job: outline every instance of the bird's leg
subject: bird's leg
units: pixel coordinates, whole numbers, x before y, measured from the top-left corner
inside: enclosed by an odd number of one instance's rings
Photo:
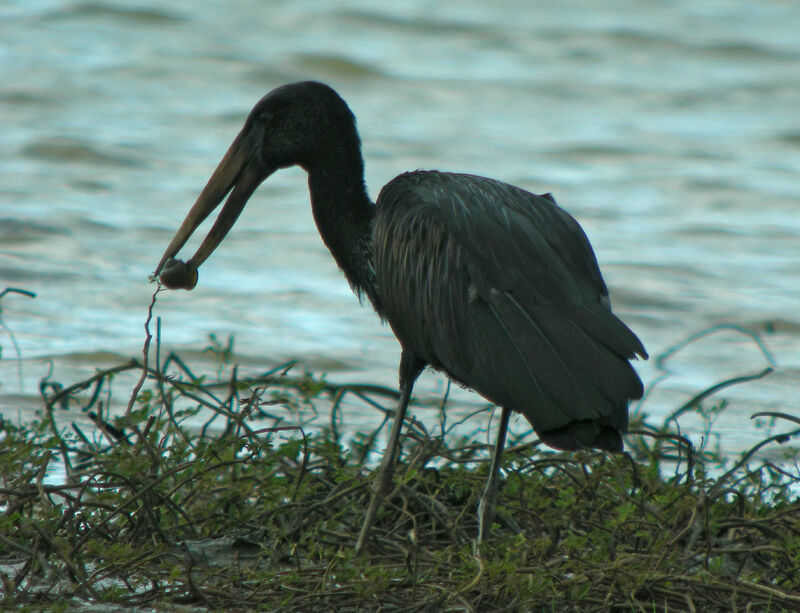
[[[504,406],[502,410],[500,422],[489,475],[486,485],[478,506],[478,513],[479,527],[477,541],[478,546],[488,534],[495,515],[496,498],[498,483],[499,469],[504,449],[511,410]]]
[[[380,503],[391,487],[395,462],[398,448],[400,435],[414,383],[422,369],[422,365],[415,359],[404,352],[401,357],[400,370],[400,396],[388,442],[382,459],[372,484],[372,493],[370,502],[356,546],[356,555],[360,554],[366,543],[375,516]]]

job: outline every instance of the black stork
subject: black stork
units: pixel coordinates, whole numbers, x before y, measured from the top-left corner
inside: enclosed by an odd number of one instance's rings
[[[313,217],[322,238],[357,296],[367,298],[383,321],[388,322],[402,347],[399,369],[400,398],[384,455],[373,482],[371,499],[355,550],[362,551],[379,504],[391,486],[400,433],[415,380],[426,366],[439,370],[503,408],[489,476],[478,509],[478,544],[485,538],[494,516],[499,468],[511,410],[522,413],[545,444],[563,450],[590,448],[621,452],[628,419],[628,401],[642,397],[643,386],[629,360],[648,356],[638,337],[612,313],[607,289],[590,244],[580,225],[547,194],[537,195],[503,182],[478,176],[435,171],[410,171],[389,181],[373,204],[366,191],[360,141],[353,112],[332,88],[317,82],[298,82],[274,89],[257,103],[166,250],[154,273],[167,288],[194,288],[200,266],[223,239],[257,187],[277,169],[298,165],[307,171]],[[193,257],[186,262],[173,259],[199,224],[229,195],[215,223]]]

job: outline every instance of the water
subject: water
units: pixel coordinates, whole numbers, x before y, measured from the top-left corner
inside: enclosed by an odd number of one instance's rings
[[[617,312],[638,333],[653,356],[705,327],[731,322],[761,333],[778,367],[768,379],[725,391],[730,404],[716,424],[735,451],[761,438],[748,416],[759,409],[796,412],[795,392],[800,370],[800,216],[796,212],[800,199],[800,4],[775,0],[600,4],[578,0],[535,7],[525,2],[409,2],[400,4],[226,1],[200,3],[24,1],[0,5],[0,287],[13,286],[37,292],[36,300],[9,294],[0,303],[5,329],[0,329],[0,412],[24,420],[39,405],[37,382],[52,366],[54,378],[70,384],[101,366],[139,353],[152,286],[146,281],[179,223],[255,102],[276,85],[308,78],[326,81],[344,96],[359,119],[371,194],[402,170],[434,168],[485,174],[540,192],[549,191],[582,223],[594,245]],[[165,347],[195,352],[207,345],[208,334],[235,335],[237,354],[256,369],[295,357],[337,379],[395,385],[399,345],[368,308],[359,307],[315,231],[303,172],[293,169],[273,175],[257,192],[230,237],[203,268],[197,290],[159,295]],[[665,416],[699,390],[723,378],[760,370],[767,362],[751,338],[726,329],[697,342],[668,363],[674,374],[653,391],[643,408],[650,415]],[[427,374],[420,392],[442,393],[442,377]],[[661,375],[652,361],[636,365],[646,383]],[[687,432],[698,436],[703,424],[686,421]],[[378,419],[365,408],[359,423]],[[23,360],[16,362],[12,332]]]

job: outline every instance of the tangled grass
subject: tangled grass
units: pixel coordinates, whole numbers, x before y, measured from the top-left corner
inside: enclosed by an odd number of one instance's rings
[[[740,461],[722,475],[709,475],[706,454],[694,452],[679,435],[638,423],[623,455],[551,452],[530,442],[507,449],[497,524],[477,557],[474,552],[475,509],[486,471],[486,445],[429,434],[417,421],[409,421],[394,487],[378,516],[366,554],[356,559],[353,548],[368,500],[370,471],[364,464],[378,433],[363,434],[345,446],[335,426],[311,436],[271,412],[279,405],[300,413],[322,402],[340,403],[346,394],[356,394],[381,407],[394,401],[394,391],[375,387],[335,386],[310,376],[290,377],[288,365],[251,379],[239,380],[233,368],[227,380],[197,378],[172,355],[163,367],[150,369],[133,360],[62,390],[43,384],[43,419],[26,427],[0,423],[0,573],[3,608],[73,610],[91,605],[188,610],[355,610],[758,611],[800,610],[800,507],[795,492],[800,475],[774,463]],[[100,389],[122,370],[139,370],[147,377],[129,414],[110,419],[101,414]],[[54,412],[79,406],[90,414],[97,429],[58,429]],[[45,478],[55,461],[63,463],[66,479],[53,485]],[[796,434],[796,430],[764,440],[773,443]]]
[[[43,380],[41,419],[23,426],[0,420],[0,608],[30,610],[168,610],[371,611],[800,611],[800,471],[795,464],[755,459],[764,445],[782,443],[799,433],[797,417],[775,413],[761,416],[796,429],[768,437],[723,471],[713,453],[695,449],[669,426],[677,414],[703,405],[717,386],[700,394],[657,427],[640,420],[632,425],[625,454],[558,453],[527,442],[506,449],[496,526],[476,554],[476,507],[487,469],[488,446],[444,428],[436,436],[411,417],[407,421],[394,487],[379,512],[365,554],[357,558],[353,550],[370,494],[368,458],[379,436],[378,430],[343,440],[339,425],[343,399],[355,395],[390,417],[397,392],[376,386],[334,385],[312,375],[292,376],[292,363],[243,380],[235,367],[220,370],[225,376],[197,376],[175,355],[161,362],[158,351],[154,368],[134,359],[67,387]],[[124,415],[108,416],[108,400],[114,377],[125,370],[141,375]],[[94,426],[59,427],[56,414],[68,410],[86,412]],[[324,403],[331,423],[314,434],[301,424]],[[223,362],[230,358],[230,347],[214,346]],[[50,477],[55,467],[64,478]]]

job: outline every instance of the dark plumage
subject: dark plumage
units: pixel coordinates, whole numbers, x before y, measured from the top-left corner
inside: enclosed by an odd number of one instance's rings
[[[579,224],[548,197],[538,196],[508,184],[477,176],[435,172],[415,172],[398,176],[379,193],[373,229],[373,247],[380,304],[377,311],[389,322],[405,350],[502,406],[508,406],[526,416],[544,442],[560,448],[596,447],[613,450],[622,449],[619,435],[627,426],[627,400],[642,396],[642,384],[627,360],[636,354],[647,355],[637,337],[611,312],[606,288],[590,245]]]
[[[363,164],[354,116],[338,94],[322,83],[304,82],[280,87],[263,98],[255,107],[154,271],[168,287],[195,287],[198,267],[221,241],[257,186],[278,168],[298,164],[308,171],[313,214],[320,234],[356,293],[367,297],[381,317],[388,322],[402,345],[400,372],[401,400],[357,548],[362,548],[379,501],[390,484],[399,432],[415,379],[428,364],[504,408],[493,465],[480,510],[479,541],[492,519],[498,466],[511,409],[523,414],[546,444],[563,449],[596,448],[619,452],[627,425],[627,402],[642,396],[642,384],[628,360],[648,356],[640,341],[611,311],[608,293],[589,241],[577,222],[548,195],[538,196],[508,184],[478,176],[421,170],[398,176],[385,186],[373,206],[363,183]],[[172,259],[194,230],[230,191],[222,212],[194,257],[185,263]]]

